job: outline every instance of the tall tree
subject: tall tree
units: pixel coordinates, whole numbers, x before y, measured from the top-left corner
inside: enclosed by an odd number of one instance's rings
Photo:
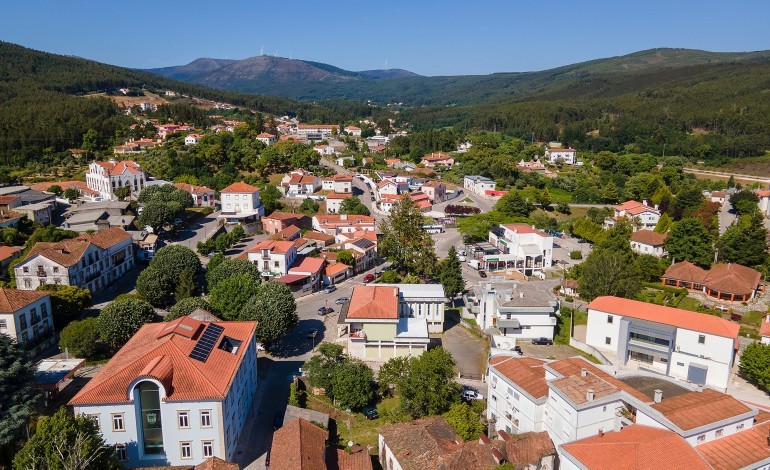
[[[499,200],[494,207],[495,210],[508,217],[528,217],[534,209],[534,205],[518,191],[511,191]]]
[[[102,310],[97,318],[97,326],[99,330],[101,340],[114,349],[120,348],[145,324],[155,320],[155,312],[152,306],[147,302],[133,298],[122,298],[114,301],[109,304]]]
[[[355,258],[349,250],[340,250],[337,254],[336,261],[343,264],[353,267],[355,267]]]
[[[629,261],[629,257],[621,252],[610,250],[598,250],[590,254],[586,260],[581,264],[580,291],[580,297],[589,300],[599,296],[615,296],[629,298],[634,298],[641,288],[640,277],[636,264]]]
[[[247,260],[230,258],[226,258],[220,263],[209,269],[206,274],[206,278],[209,290],[210,290],[220,282],[235,275],[244,274],[250,275],[256,280],[260,280],[260,275],[257,266]]]
[[[107,445],[102,436],[97,422],[93,417],[83,414],[73,417],[63,406],[51,417],[43,421],[38,431],[25,445],[14,458],[13,464],[16,469],[82,470],[118,470],[122,468],[117,459],[114,446]]]
[[[287,285],[278,282],[272,281],[260,285],[257,295],[244,305],[239,315],[240,320],[256,320],[258,324],[256,335],[257,341],[268,347],[283,336],[288,331],[298,324],[297,306],[291,291]]]
[[[717,241],[718,257],[719,262],[730,262],[752,267],[756,267],[764,263],[768,257],[767,231],[764,227],[764,218],[758,210],[753,213],[742,217],[738,223],[729,227]]]
[[[358,197],[349,197],[351,198],[344,199],[340,205],[340,214],[359,215],[370,215],[370,211],[361,201]]]
[[[22,348],[8,335],[0,334],[0,397],[2,397],[2,406],[0,406],[0,446],[4,446],[12,442],[19,436],[21,430],[28,423],[35,406],[38,395],[34,386],[34,381],[36,368],[30,360],[26,351]]]
[[[713,260],[713,240],[711,235],[708,230],[704,227],[700,220],[695,218],[686,218],[674,224],[670,231],[668,236],[665,241],[665,247],[671,258],[678,262],[686,260],[691,262],[704,268],[708,268]]]
[[[439,265],[439,279],[443,287],[445,295],[450,299],[453,305],[456,296],[464,290],[465,286],[462,271],[462,267],[457,254],[455,247],[451,246],[449,250],[448,255]]]
[[[480,416],[484,408],[483,401],[474,401],[470,405],[463,402],[454,404],[443,416],[462,439],[466,441],[477,440],[484,431],[486,427]]]
[[[618,202],[620,197],[617,187],[613,181],[611,181],[602,188],[601,197],[605,203],[614,204]]]
[[[373,371],[367,364],[362,361],[353,359],[348,359],[340,363],[335,369],[332,374],[331,381],[331,394],[335,402],[339,404],[342,409],[360,409],[368,405],[374,396],[372,384],[373,382]]]
[[[218,283],[210,290],[209,301],[212,307],[222,314],[223,319],[231,321],[239,319],[242,308],[250,302],[253,298],[259,294],[260,288],[260,282],[252,276],[248,274],[237,274],[226,279]]]
[[[194,311],[198,309],[203,309],[215,315],[217,314],[211,305],[203,297],[199,297],[189,297],[181,300],[172,306],[169,310],[167,315],[162,319],[167,322],[177,318],[191,314]]]
[[[93,359],[101,349],[99,344],[100,336],[97,319],[92,316],[81,321],[74,321],[69,324],[60,332],[59,347],[62,352],[66,350],[74,357],[79,357],[89,359]]]
[[[423,216],[411,198],[405,198],[394,204],[389,217],[381,225],[382,237],[378,244],[379,253],[393,263],[396,267],[404,269],[411,273],[418,275],[430,275],[435,267],[436,259],[433,238],[423,229],[424,221]]]
[[[744,350],[740,358],[740,366],[741,370],[750,381],[759,385],[764,388],[770,387],[770,345],[759,343],[750,343]]]
[[[398,392],[401,398],[401,404],[402,410],[414,418],[441,414],[445,412],[460,399],[460,387],[453,379],[455,362],[450,353],[441,347],[437,347],[422,354],[418,357],[410,360],[408,375],[399,383]]]
[[[384,394],[388,394],[393,392],[408,374],[409,364],[409,358],[405,357],[396,357],[391,359],[390,359],[381,366],[378,371],[377,380],[380,393]]]
[[[260,201],[263,205],[267,215],[271,214],[274,211],[279,210],[283,207],[280,201],[281,197],[281,194],[275,186],[271,185],[266,185],[261,188],[260,195]]]
[[[332,374],[340,362],[346,360],[344,353],[344,348],[340,345],[332,343],[323,343],[318,346],[318,353],[309,359],[303,368],[306,371],[311,384],[315,387],[320,387],[326,389],[331,389],[332,385]]]
[[[182,279],[183,273],[188,272],[193,273],[193,280],[197,274],[201,266],[200,260],[194,251],[180,245],[170,245],[162,248],[156,253],[149,266],[140,273],[136,283],[137,292],[150,303],[157,306],[170,303],[171,299]]]
[[[37,290],[48,291],[51,297],[52,311],[55,328],[62,329],[72,320],[79,317],[84,309],[93,306],[91,293],[88,289],[84,289],[76,286],[72,286],[49,284],[38,286]]]
[[[655,232],[662,234],[666,233],[670,229],[672,222],[671,217],[666,213],[662,213],[659,220],[654,229]]]

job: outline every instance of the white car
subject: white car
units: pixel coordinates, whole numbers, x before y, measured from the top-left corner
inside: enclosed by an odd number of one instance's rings
[[[468,400],[482,400],[484,399],[483,395],[476,391],[471,389],[465,389],[462,394],[462,398]]]

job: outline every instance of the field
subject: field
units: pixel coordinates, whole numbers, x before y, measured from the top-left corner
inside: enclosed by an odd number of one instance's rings
[[[724,165],[712,169],[715,171],[731,172],[740,174],[753,175],[764,177],[768,177],[770,174],[770,153],[766,153],[765,156],[735,159]]]
[[[157,95],[145,90],[145,96],[139,96],[111,95],[108,96],[106,93],[93,93],[84,96],[89,98],[98,97],[106,97],[113,101],[121,107],[128,107],[137,106],[144,102],[148,102],[157,106],[167,104],[169,101]]]

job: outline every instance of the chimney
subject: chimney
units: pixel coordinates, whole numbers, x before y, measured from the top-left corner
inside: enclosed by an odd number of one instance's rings
[[[589,401],[589,402],[594,400],[594,390],[591,388],[589,388],[586,393],[586,400]]]
[[[645,198],[643,201],[643,205],[646,206],[648,206],[648,202]]]
[[[604,436],[604,433],[602,429],[599,429],[598,432],[598,437],[600,437],[600,438]]]
[[[587,375],[587,370],[586,368],[582,368],[581,371],[581,375],[582,377],[586,377]]]
[[[660,403],[663,397],[663,391],[659,389],[656,389],[654,392],[654,402],[656,403]]]

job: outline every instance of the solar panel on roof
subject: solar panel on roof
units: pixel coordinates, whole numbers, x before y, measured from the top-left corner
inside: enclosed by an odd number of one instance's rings
[[[210,323],[202,335],[189,355],[190,358],[205,363],[219,337],[225,329],[221,326],[213,323]]]
[[[367,239],[363,239],[358,240],[352,244],[358,247],[364,249],[374,245],[374,243]]]

